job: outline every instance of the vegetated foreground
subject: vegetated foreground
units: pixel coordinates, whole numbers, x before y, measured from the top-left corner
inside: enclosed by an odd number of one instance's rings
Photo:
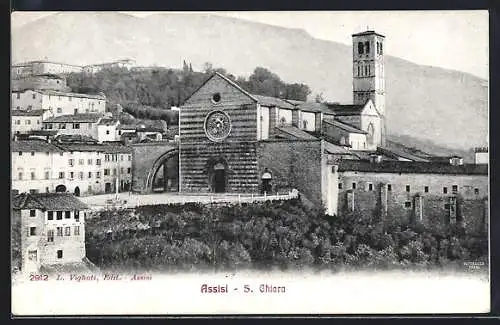
[[[464,262],[479,261],[484,262],[483,270],[487,270],[488,252],[488,238],[467,235],[459,229],[428,229],[421,225],[402,225],[394,222],[385,229],[381,222],[375,222],[369,217],[352,213],[339,217],[325,215],[321,210],[305,205],[299,199],[287,201],[234,205],[210,205],[192,204],[144,206],[126,210],[112,210],[96,212],[86,222],[86,241],[87,257],[100,268],[109,270],[164,272],[214,270],[218,271],[253,270],[355,270],[393,269],[432,270],[440,269],[467,270]]]

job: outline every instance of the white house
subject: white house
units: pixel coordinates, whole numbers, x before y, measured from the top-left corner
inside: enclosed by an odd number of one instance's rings
[[[91,137],[99,142],[109,142],[118,141],[121,139],[117,135],[117,129],[119,125],[119,121],[102,114],[88,113],[83,114],[62,115],[50,118],[43,121],[43,129],[48,130],[58,130],[58,134],[63,135],[79,135]]]
[[[41,110],[39,109],[51,111],[54,116],[84,113],[102,113],[106,112],[106,98],[103,94],[99,95],[95,95],[72,93],[63,92],[51,90],[26,90],[24,91],[13,91],[11,95],[12,109],[23,110]]]
[[[41,130],[43,126],[42,123],[43,119],[48,117],[51,114],[47,111],[39,110],[28,110],[30,111],[22,110],[13,110],[11,113],[11,135],[20,134],[25,134],[33,130]]]
[[[21,269],[24,273],[37,272],[43,266],[60,265],[83,262],[86,255],[85,246],[85,217],[88,207],[71,194],[55,193],[21,193],[12,199],[12,226],[19,228],[14,230],[20,230]]]
[[[93,143],[51,143],[41,140],[20,140],[11,142],[11,171],[12,189],[21,192],[41,193],[46,192],[70,192],[79,195],[93,194],[116,191],[115,183],[118,178],[121,191],[129,188],[132,175],[132,155],[129,147],[114,144],[108,145]],[[110,156],[114,156],[113,160]]]

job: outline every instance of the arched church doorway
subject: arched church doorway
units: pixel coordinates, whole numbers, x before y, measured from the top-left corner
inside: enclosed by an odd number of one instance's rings
[[[57,191],[55,192],[62,193],[66,192],[67,188],[66,190],[66,186],[61,184],[61,185],[56,186],[55,190]]]
[[[75,186],[74,195],[76,196],[80,196],[80,190],[78,186],[76,188]]]
[[[212,187],[216,193],[222,193],[226,191],[226,169],[223,163],[218,163],[214,165],[214,173]]]
[[[270,193],[272,189],[271,180],[272,180],[272,176],[270,172],[266,168],[264,171],[264,172],[261,177],[262,183],[262,193]]]

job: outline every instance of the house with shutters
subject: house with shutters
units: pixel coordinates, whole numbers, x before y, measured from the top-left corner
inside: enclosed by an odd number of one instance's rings
[[[12,197],[12,206],[11,221],[13,237],[13,247],[18,250],[14,255],[19,257],[18,266],[23,272],[38,272],[42,266],[61,265],[75,263],[83,263],[86,255],[85,248],[85,219],[88,207],[74,196],[66,193],[22,193]]]

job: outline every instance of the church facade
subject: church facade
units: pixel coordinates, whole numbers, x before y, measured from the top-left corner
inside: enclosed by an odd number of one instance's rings
[[[227,77],[218,73],[214,74],[190,96],[180,108],[179,174],[180,192],[191,193],[278,193],[295,189],[314,203],[322,205],[328,214],[334,215],[347,211],[362,210],[382,217],[396,215],[419,221],[475,220],[473,229],[484,229],[487,197],[488,164],[464,165],[461,160],[421,155],[389,147],[386,143],[386,129],[384,46],[385,37],[374,30],[353,34],[353,102],[348,104],[306,102],[251,94]]]

